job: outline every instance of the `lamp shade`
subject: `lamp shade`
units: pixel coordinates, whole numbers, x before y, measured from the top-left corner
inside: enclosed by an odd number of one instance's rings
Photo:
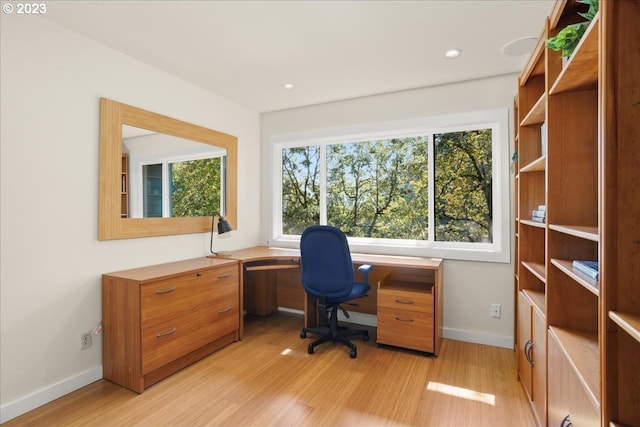
[[[221,216],[220,215],[218,222],[218,234],[223,234],[232,231],[232,229],[229,223]]]
[[[218,221],[218,235],[224,234],[233,230],[230,225],[220,214]],[[215,221],[215,214],[212,218],[211,232],[210,249],[211,253],[217,255],[222,255],[222,253],[218,253],[214,251],[213,246],[214,227]]]

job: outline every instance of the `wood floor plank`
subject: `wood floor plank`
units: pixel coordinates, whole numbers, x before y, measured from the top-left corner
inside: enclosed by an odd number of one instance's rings
[[[311,338],[299,339],[302,317],[281,313],[262,318],[248,318],[245,324],[245,339],[232,344],[154,385],[139,395],[104,380],[98,381],[6,423],[2,427],[37,426],[128,426],[336,426],[531,426],[535,425],[527,400],[515,374],[515,353],[510,350],[444,339],[439,357],[428,357],[419,352],[376,345],[375,328],[371,328],[371,341],[354,340],[358,348],[358,358],[351,359],[347,348],[333,343],[320,345],[312,356],[306,353]]]

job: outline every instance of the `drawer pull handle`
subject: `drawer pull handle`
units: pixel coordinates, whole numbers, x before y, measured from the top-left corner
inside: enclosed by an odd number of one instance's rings
[[[232,307],[230,306],[226,308],[221,310],[218,310],[218,314],[221,314],[229,312],[232,310]]]
[[[176,327],[172,328],[168,331],[167,332],[161,333],[156,334],[156,337],[159,338],[170,335],[174,334],[176,331]]]
[[[406,319],[398,317],[394,318],[398,321],[405,322],[414,322],[414,320],[412,319]]]
[[[414,301],[408,300],[402,300],[396,299],[395,302],[401,304],[406,304],[410,305],[414,304]]]
[[[219,279],[231,277],[231,273],[225,273],[227,274],[218,275],[217,278],[219,278]]]
[[[166,289],[164,289],[156,290],[156,294],[162,294],[172,292],[176,290],[176,288],[174,285],[173,287]]]
[[[570,419],[570,415],[566,415],[561,421],[560,427],[572,427],[572,423]]]
[[[527,340],[524,347],[524,351],[525,357],[530,364],[530,365],[534,365],[534,361],[532,360],[531,351],[534,347],[534,343],[530,340]]]
[[[201,272],[197,272],[196,275],[196,277],[201,277],[202,275],[202,273]]]

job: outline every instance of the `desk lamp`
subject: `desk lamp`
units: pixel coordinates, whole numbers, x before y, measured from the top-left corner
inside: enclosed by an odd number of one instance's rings
[[[218,234],[220,235],[232,231],[230,224],[220,215],[218,222]],[[211,237],[210,246],[210,250],[212,254],[222,256],[227,255],[227,253],[219,252],[215,252],[213,249],[213,236],[214,234],[215,214],[212,218]]]

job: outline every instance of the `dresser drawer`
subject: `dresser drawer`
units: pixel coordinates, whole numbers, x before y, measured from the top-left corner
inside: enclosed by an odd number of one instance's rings
[[[401,310],[379,306],[377,316],[377,343],[386,344],[428,352],[434,352],[434,319],[432,314],[418,311],[405,310]]]
[[[141,296],[141,328],[144,329],[197,310],[201,308],[216,306],[220,300],[228,298],[230,294],[235,294],[237,300],[238,284],[238,270],[236,266],[229,266],[215,269],[208,269],[150,283],[141,286],[140,290]]]
[[[229,300],[228,304],[212,308],[202,309],[188,316],[183,316],[146,329],[142,331],[142,374],[146,374],[169,363],[174,360],[211,342],[220,337],[238,330],[239,326],[239,306],[237,298],[233,301]]]
[[[418,311],[425,313],[434,313],[434,302],[432,293],[404,291],[395,289],[384,289],[382,288],[378,290],[378,311],[382,307],[393,309],[402,310]]]

